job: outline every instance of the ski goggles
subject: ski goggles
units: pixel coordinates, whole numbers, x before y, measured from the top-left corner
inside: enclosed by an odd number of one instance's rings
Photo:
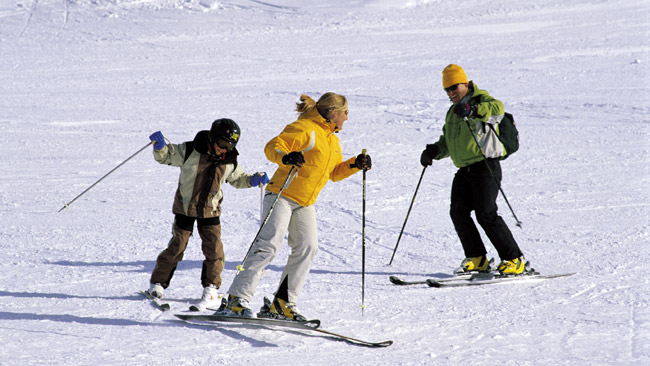
[[[451,91],[455,91],[458,87],[461,84],[455,84],[446,88],[444,88],[444,91],[447,92],[447,93]]]
[[[228,151],[232,151],[235,148],[236,144],[236,143],[228,141],[222,138],[219,138],[216,143],[216,144],[219,148],[224,149]]]

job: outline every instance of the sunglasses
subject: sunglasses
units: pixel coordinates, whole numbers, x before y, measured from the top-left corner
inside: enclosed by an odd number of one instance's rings
[[[455,84],[449,87],[445,88],[444,87],[444,91],[448,93],[448,92],[453,91],[455,91],[458,87],[461,84]]]
[[[217,140],[216,144],[219,148],[224,149],[228,151],[232,151],[234,148],[236,144],[221,138]]]

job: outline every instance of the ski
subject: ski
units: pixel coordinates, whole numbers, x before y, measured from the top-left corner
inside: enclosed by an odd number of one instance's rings
[[[444,281],[433,279],[427,279],[426,282],[430,287],[438,288],[449,287],[474,286],[496,284],[506,282],[533,280],[540,280],[571,276],[577,273],[567,273],[544,275],[537,272],[525,272],[525,274],[504,276],[497,273],[481,273],[475,274],[466,279],[461,279],[454,281]]]
[[[255,318],[215,314],[173,314],[177,317],[183,320],[196,321],[223,322],[227,322],[247,324],[267,325],[278,326],[301,329],[317,329],[320,325],[320,320],[316,319],[310,320],[303,322],[299,322],[291,320],[284,320],[269,318]]]
[[[301,330],[317,332],[352,343],[372,347],[386,347],[391,345],[394,341],[372,342],[366,341],[320,329],[320,320],[309,320],[305,322],[298,322],[290,320],[282,320],[270,318],[254,318],[219,315],[220,314],[207,315],[173,314],[178,318],[188,322],[198,321],[218,323],[222,322],[264,326],[289,328]]]
[[[454,274],[453,277],[438,279],[434,280],[440,283],[453,281],[460,280],[464,280],[468,279],[475,274],[490,273],[494,267],[495,259],[491,258],[488,262],[488,266],[486,271],[482,272],[466,272],[460,267],[454,270]],[[407,285],[428,284],[428,279],[425,279],[413,281],[409,281],[403,280],[394,275],[389,277],[390,282],[396,285]]]
[[[390,282],[396,285],[403,286],[411,285],[428,284],[428,279],[426,279],[411,281],[404,280],[396,276],[390,276],[389,279]],[[460,274],[462,275],[457,275],[453,277],[440,279],[436,279],[436,281],[441,282],[445,282],[459,280],[468,279],[472,274]]]
[[[165,311],[170,310],[170,304],[166,303],[165,303],[160,299],[153,296],[146,290],[139,290],[138,292],[142,295],[148,299],[160,310],[164,312]]]
[[[345,341],[354,344],[367,346],[376,348],[387,347],[393,344],[393,340],[389,340],[380,342],[371,342],[358,339],[343,335],[335,333],[322,329],[313,329],[314,331],[328,335]]]

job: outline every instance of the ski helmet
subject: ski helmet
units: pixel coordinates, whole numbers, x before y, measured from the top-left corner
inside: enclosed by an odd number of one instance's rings
[[[212,144],[216,143],[220,140],[223,140],[228,143],[229,147],[228,150],[234,148],[240,137],[241,132],[239,127],[236,122],[230,119],[224,118],[214,121],[209,132],[209,139]]]

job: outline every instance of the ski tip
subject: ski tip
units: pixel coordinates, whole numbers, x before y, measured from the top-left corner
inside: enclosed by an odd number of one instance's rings
[[[442,287],[441,283],[436,281],[432,279],[427,279],[426,281],[427,285],[431,287],[438,288]]]
[[[389,279],[391,283],[396,284],[401,284],[402,282],[398,277],[394,276],[389,276]]]
[[[303,322],[299,322],[299,323],[310,327],[315,329],[321,326],[321,321],[318,319],[312,319]]]
[[[170,304],[165,303],[165,304],[160,305],[160,309],[163,311],[167,311],[171,309],[171,308]]]
[[[375,343],[375,346],[378,347],[387,347],[393,344],[393,341],[391,340],[387,340],[389,341],[386,341]]]

